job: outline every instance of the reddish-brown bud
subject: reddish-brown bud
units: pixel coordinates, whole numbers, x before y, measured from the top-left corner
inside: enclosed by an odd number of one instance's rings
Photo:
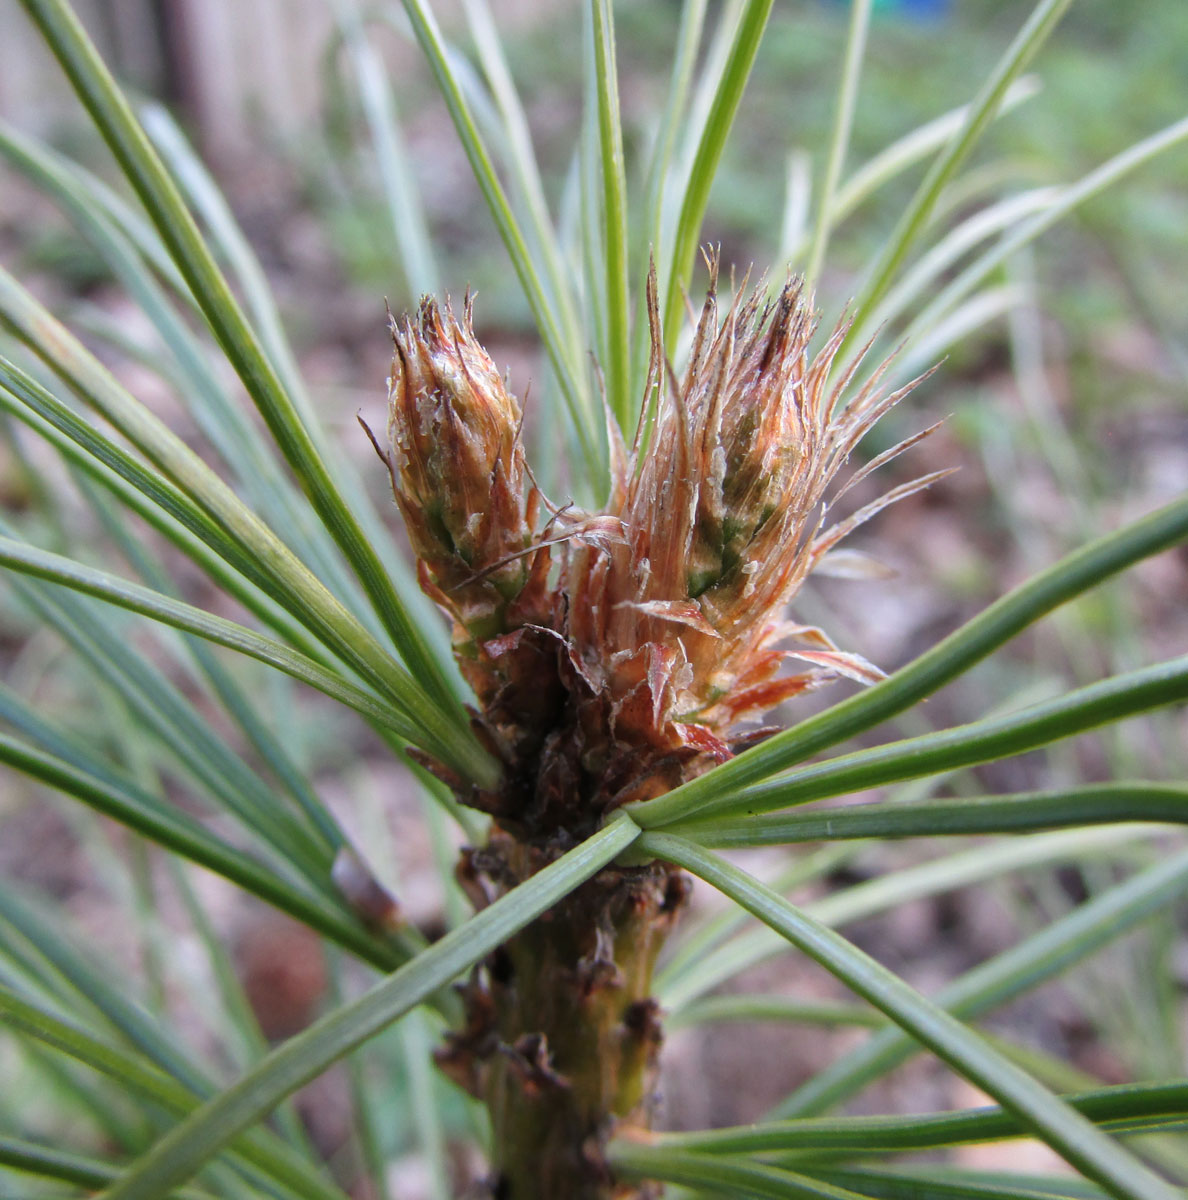
[[[389,387],[389,432],[393,486],[427,585],[474,638],[490,638],[506,631],[505,611],[527,585],[531,563],[525,552],[530,543],[537,501],[535,490],[528,487],[520,435],[521,411],[488,354],[473,336],[469,298],[460,324],[448,304],[443,309],[426,297],[416,316],[391,325],[396,350]]]
[[[546,528],[535,529],[538,496],[530,481],[519,437],[520,409],[471,331],[469,304],[462,323],[427,299],[415,319],[393,328],[397,351],[390,391],[393,481],[427,590],[455,616],[455,650],[481,702],[483,731],[509,764],[514,793],[483,799],[500,820],[543,831],[581,828],[618,803],[663,793],[712,763],[730,757],[738,723],[834,676],[873,681],[880,673],[857,655],[842,653],[821,630],[793,624],[784,612],[808,575],[846,534],[887,504],[931,483],[936,474],[901,486],[836,525],[825,524],[828,504],[845,490],[830,487],[866,431],[909,389],[887,394],[878,387],[883,367],[850,396],[847,392],[861,357],[831,379],[847,327],[840,323],[815,355],[808,350],[818,323],[801,284],[792,280],[770,301],[764,288],[741,292],[722,314],[711,284],[681,379],[666,365],[654,276],[647,292],[653,351],[645,395],[658,397],[649,435],[617,459],[612,499],[601,514],[558,509]],[[915,442],[916,436],[873,462],[869,471]]]
[[[616,510],[624,531],[620,544],[570,555],[570,635],[596,691],[611,697],[616,735],[667,754],[696,753],[705,761],[727,755],[732,725],[834,675],[872,681],[880,673],[857,655],[843,654],[821,631],[791,624],[782,611],[828,547],[869,513],[860,513],[843,527],[822,528],[830,485],[863,434],[907,389],[887,396],[876,388],[881,371],[845,405],[841,401],[854,367],[830,387],[830,377],[846,328],[840,324],[814,357],[808,348],[818,323],[799,281],[790,281],[772,302],[763,288],[741,293],[722,316],[712,284],[698,322],[687,367],[679,382],[663,366],[662,340],[652,292],[653,359],[649,390],[662,390],[650,441],[623,472]],[[789,657],[810,665],[799,673],[776,677]]]

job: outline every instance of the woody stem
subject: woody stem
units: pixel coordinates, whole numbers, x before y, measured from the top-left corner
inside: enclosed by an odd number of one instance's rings
[[[609,867],[499,949],[472,981],[469,998],[472,1046],[484,1063],[474,1077],[491,1117],[495,1200],[641,1200],[652,1192],[615,1185],[603,1162],[602,1148],[612,1131],[626,1126],[649,1127],[661,1034],[657,1006],[650,996],[653,965],[686,891],[684,878],[662,863],[640,868]],[[505,884],[540,867],[539,854],[498,835],[494,842]]]

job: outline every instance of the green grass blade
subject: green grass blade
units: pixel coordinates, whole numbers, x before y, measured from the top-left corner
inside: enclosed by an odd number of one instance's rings
[[[1075,183],[1065,187],[1048,207],[1017,226],[946,285],[914,319],[904,336],[910,339],[921,336],[964,296],[968,294],[1009,258],[1074,209],[1161,153],[1188,138],[1188,118],[1184,118],[1143,139],[1101,165]]]
[[[1188,500],[1186,496],[1081,548],[1013,590],[914,661],[876,685],[779,734],[711,772],[655,800],[627,807],[633,818],[647,828],[691,815],[719,796],[781,771],[836,743],[871,728],[911,706],[955,678],[1044,615],[1137,562],[1188,539]]]
[[[686,119],[690,89],[705,22],[707,0],[686,0],[681,6],[680,20],[674,43],[673,63],[665,105],[656,133],[648,163],[642,206],[645,219],[633,223],[638,240],[633,246],[634,261],[641,264],[651,258],[655,263],[661,287],[667,281],[670,265],[666,258],[665,220],[666,194],[681,125]],[[648,359],[649,339],[648,321],[635,321],[632,366],[633,394],[642,396]]]
[[[668,354],[674,352],[681,326],[683,295],[690,285],[695,257],[712,184],[758,50],[772,6],[772,0],[748,0],[735,32],[724,70],[718,84],[690,169],[676,227],[669,275],[663,303],[664,335]]]
[[[48,406],[41,401],[50,394],[43,389],[18,388],[19,395],[0,383],[0,425],[13,417],[60,455],[75,478],[85,478],[89,487],[96,485],[122,509],[134,513],[200,568],[214,584],[287,641],[311,657],[328,662],[327,648],[316,640],[265,592],[227,561],[236,557],[235,547],[224,538],[220,541],[227,558],[215,553],[193,530],[202,530],[209,540],[219,541],[218,533],[200,510],[180,490],[82,421],[66,406],[51,396]],[[51,511],[52,495],[38,495],[39,511]],[[28,461],[18,444],[9,439],[17,458]]]
[[[187,1180],[236,1135],[266,1115],[281,1100],[448,983],[599,870],[634,841],[640,831],[628,818],[617,817],[611,824],[450,933],[358,999],[336,1010],[274,1051],[251,1072],[173,1130],[102,1195],[104,1200],[153,1200]]]
[[[786,160],[783,208],[780,223],[780,232],[774,263],[790,272],[809,245],[809,219],[812,189],[812,161],[808,151],[797,149],[789,153]],[[783,285],[778,276],[772,279],[772,284]],[[835,200],[834,209],[835,222],[837,218]]]
[[[121,166],[198,301],[214,335],[243,382],[286,460],[293,468],[316,511],[347,558],[400,653],[440,709],[461,725],[465,720],[449,675],[410,619],[378,557],[335,486],[324,461],[212,257],[172,179],[65,0],[22,0]]]
[[[48,913],[17,895],[13,887],[0,888],[0,938],[6,954],[19,962],[23,971],[29,972],[61,1002],[67,1003],[72,1010],[82,1009],[92,1021],[97,1013],[150,1061],[191,1090],[199,1091],[209,1082],[185,1052],[175,1030],[167,1034],[153,1017],[130,996],[126,987],[115,984],[68,935],[61,912]],[[20,960],[25,957],[31,960],[28,964]]]
[[[706,0],[686,0],[681,6],[678,31],[674,40],[673,63],[664,107],[649,158],[645,188],[646,240],[639,248],[645,252],[650,248],[658,254],[663,228],[664,197],[682,123],[687,119],[690,90],[704,29],[707,6]]]
[[[866,804],[811,812],[747,816],[729,820],[696,821],[671,827],[670,831],[708,848],[731,848],[841,839],[958,836],[1014,833],[1135,821],[1188,823],[1188,787],[1157,783],[1123,781],[1054,791],[919,802]]]
[[[36,145],[39,150],[54,157],[91,201],[96,211],[132,245],[152,270],[194,317],[200,315],[191,292],[154,228],[144,215],[142,209],[74,160],[58,155],[46,144],[26,140],[26,144]],[[3,127],[9,135],[17,132],[6,123]]]
[[[915,991],[895,974],[735,866],[680,839],[663,834],[643,834],[636,848],[685,867],[744,907],[882,1011],[908,1033],[1018,1117],[1032,1135],[1038,1137],[1079,1170],[1121,1200],[1172,1200],[1178,1193],[1149,1171],[1143,1164],[986,1043],[975,1031]]]
[[[892,231],[884,242],[883,249],[870,271],[855,306],[855,320],[841,351],[843,357],[847,346],[857,345],[874,307],[882,298],[899,268],[915,244],[931,216],[942,193],[999,109],[1009,87],[1042,45],[1069,6],[1072,0],[1040,0],[969,106],[961,128],[935,160]]]
[[[163,855],[164,863],[172,889],[180,900],[190,926],[201,947],[217,999],[217,1006],[204,1005],[204,1015],[225,1039],[228,1053],[241,1068],[265,1054],[269,1046],[242,982],[239,977],[229,948],[224,945],[192,883],[184,859],[170,855]],[[287,1101],[276,1112],[277,1127],[292,1147],[307,1158],[316,1161],[316,1154],[296,1106]]]
[[[606,232],[602,215],[601,157],[599,143],[597,92],[594,71],[584,71],[582,102],[583,106],[579,140],[576,152],[580,208],[577,236],[583,273],[583,307],[597,364],[606,361],[610,355],[609,306],[606,291]],[[583,7],[582,35],[583,59],[589,63],[595,54],[593,23],[589,6]],[[600,385],[605,392],[605,381]]]
[[[739,939],[735,936],[743,925],[754,922],[744,910],[734,907],[703,921],[701,926],[690,931],[679,941],[672,953],[665,956],[655,978],[654,987],[657,995],[664,997],[665,1008],[680,1008],[670,999],[670,988],[680,994],[683,981],[704,978],[707,958],[712,962],[727,944],[735,944]],[[836,844],[799,856],[770,881],[776,891],[786,894],[810,882],[824,878],[837,867],[843,866],[852,853],[852,846]],[[771,932],[764,928],[759,932],[766,934]]]
[[[812,241],[804,274],[807,287],[811,290],[817,283],[825,257],[830,232],[837,219],[835,210],[836,194],[849,144],[871,10],[871,0],[856,0],[852,3],[845,55],[841,76],[836,111],[822,183]]]
[[[861,1154],[898,1153],[1026,1136],[1028,1132],[1016,1116],[999,1107],[988,1106],[957,1111],[903,1116],[816,1118],[766,1123],[688,1133],[661,1133],[653,1136],[652,1145],[710,1153],[756,1153],[790,1151],[808,1156],[844,1152]],[[1177,1080],[1168,1082],[1124,1084],[1060,1097],[1064,1102],[1099,1125],[1111,1125],[1116,1133],[1149,1123],[1153,1119],[1182,1120],[1188,1113],[1188,1082]]]
[[[324,455],[328,452],[318,417],[309,399],[266,274],[216,182],[194,150],[166,107],[151,103],[143,106],[139,116],[145,131],[170,171],[179,190],[206,226],[214,248],[225,261],[240,290],[263,347],[277,371],[300,417]]]
[[[392,659],[350,613],[235,495],[216,479],[216,503],[203,512],[171,485],[93,428],[12,363],[0,358],[0,388],[94,455],[168,511],[232,565],[286,607],[353,668],[408,713],[424,729],[426,722],[436,728],[435,740],[453,745],[450,754],[462,775],[493,781],[497,774],[494,764],[469,731],[445,717],[409,674]],[[58,367],[74,348],[90,359],[65,330],[54,328]],[[165,441],[182,449],[184,460],[193,459],[201,473],[210,473],[173,435],[165,431]],[[138,424],[151,427],[160,424],[143,410]],[[0,293],[4,292],[5,276],[0,270]],[[137,406],[131,397],[125,397],[134,412]],[[95,364],[102,380],[108,376]]]
[[[200,944],[207,966],[211,989],[218,999],[217,1026],[225,1038],[226,1052],[242,1065],[267,1053],[268,1043],[243,985],[238,976],[231,949],[222,941],[206,907],[191,880],[191,872],[182,856],[167,855],[162,857],[170,886],[180,902],[190,928]]]
[[[1041,1176],[983,1172],[931,1167],[901,1168],[892,1171],[823,1169],[811,1169],[808,1173],[822,1181],[848,1187],[873,1200],[1102,1200],[1107,1194],[1099,1188],[1066,1175]]]
[[[336,487],[358,519],[366,536],[378,549],[398,595],[435,655],[449,662],[448,636],[437,612],[420,590],[405,558],[396,551],[389,529],[378,516],[358,469],[344,458],[341,448],[328,439],[303,380],[272,291],[263,268],[215,182],[166,109],[151,104],[141,111],[145,128],[190,203],[204,221],[214,245],[234,275],[264,347],[331,474]],[[300,551],[308,563],[366,620],[366,605],[327,532],[307,503],[282,475],[280,481],[288,495],[289,520],[298,529]],[[253,423],[248,423],[250,435],[272,461],[274,446],[267,444]],[[262,514],[275,528],[283,529],[282,516],[271,507]],[[376,308],[376,334],[381,337],[380,312]]]
[[[202,637],[186,636],[185,643],[191,657],[219,702],[244,735],[248,743],[287,793],[308,824],[335,854],[347,841],[338,824],[263,716],[262,708],[252,701]],[[141,577],[157,592],[177,599],[176,590],[165,568],[128,530],[122,514],[116,512],[107,497],[84,475],[75,479],[81,493],[99,517],[108,535]]]
[[[111,1045],[90,1032],[6,988],[0,986],[0,1009],[6,1028],[32,1038],[107,1076],[140,1098],[182,1116],[194,1110],[212,1087],[195,1091],[130,1052]],[[254,1130],[238,1139],[231,1151],[233,1157],[283,1186],[285,1194],[315,1200],[343,1200],[343,1193],[324,1179],[310,1161],[301,1158],[266,1130]],[[96,1187],[111,1182],[115,1172]]]
[[[730,994],[710,997],[685,1005],[667,1016],[665,1028],[669,1030],[719,1022],[727,1023],[778,1022],[880,1028],[886,1024],[886,1018],[876,1011],[860,1005],[801,1002],[789,997],[771,995]]]
[[[253,423],[230,398],[216,376],[196,335],[175,311],[161,285],[98,202],[100,191],[97,181],[60,156],[0,124],[0,153],[63,209],[77,229],[94,246],[124,288],[149,319],[173,360],[172,376],[178,379],[177,393],[223,460],[231,467],[245,496],[252,500],[264,518],[303,554],[321,578],[333,582],[339,595],[349,595],[343,564],[297,491],[283,475],[272,452]]]
[[[800,768],[770,782],[757,785],[706,806],[703,813],[736,814],[762,812],[933,773],[1003,759],[1126,717],[1188,700],[1188,655],[1171,661],[1124,674],[1073,691],[1048,702],[1029,706],[1021,711],[845,755],[822,764]]]
[[[366,1179],[355,1179],[356,1191],[361,1186],[375,1200],[392,1200],[387,1185],[381,1136],[378,1127],[379,1107],[372,1099],[374,1093],[369,1090],[368,1053],[362,1049],[346,1056],[339,1065],[346,1078],[348,1115],[346,1119],[359,1159],[358,1175]],[[329,970],[329,984],[326,1008],[336,1008],[344,1002],[343,980],[345,963],[340,955],[326,954],[324,958]],[[409,1013],[404,1023],[412,1021],[416,1014]],[[391,1076],[385,1072],[385,1082],[393,1082]]]
[[[886,147],[856,170],[837,192],[833,209],[835,225],[842,221],[886,184],[950,141],[970,118],[971,108],[967,105],[950,111],[915,129]],[[1012,82],[1004,96],[996,115],[1000,117],[1038,93],[1040,85],[1033,77],[1023,77]]]
[[[616,61],[613,8],[609,0],[589,0],[592,25],[593,58],[592,73],[596,88],[605,281],[607,356],[603,364],[608,405],[625,436],[630,436],[634,425],[634,401],[630,391],[630,304],[626,180]]]
[[[0,1166],[36,1177],[71,1183],[90,1189],[101,1188],[119,1175],[118,1165],[89,1156],[66,1151],[21,1139],[0,1135]],[[214,1200],[212,1194],[203,1190],[183,1189],[169,1193],[172,1200]]]
[[[487,0],[463,0],[463,6],[483,71],[497,110],[505,142],[509,170],[518,187],[519,198],[530,223],[530,231],[542,258],[551,296],[561,325],[561,335],[573,352],[587,344],[578,316],[574,281],[567,271],[558,237],[552,221],[532,143],[528,122],[504,54],[499,34]]]
[[[411,1093],[417,1097],[433,1097],[438,1090],[439,1079],[434,1057],[438,1044],[433,1028],[420,1013],[410,1013],[400,1027],[402,1054]],[[413,1117],[419,1148],[431,1176],[430,1196],[426,1200],[449,1200],[452,1194],[449,1182],[449,1154],[440,1106],[431,1103],[417,1104]]]
[[[911,379],[912,373],[930,369],[953,347],[990,323],[1034,307],[1034,295],[1018,282],[984,288],[944,316],[910,343],[910,348],[897,358],[890,375],[894,379]]]
[[[250,831],[269,852],[274,866],[298,873],[315,887],[327,888],[332,855],[304,824],[279,808],[269,787],[218,733],[187,697],[148,659],[121,653],[126,645],[121,625],[99,619],[96,609],[78,596],[14,575],[11,586],[48,626],[54,629],[102,683],[134,714],[143,734],[151,735],[200,787],[201,792]]]
[[[527,246],[466,101],[433,14],[423,0],[404,0],[404,6],[419,44],[435,78],[477,182],[504,243],[532,312],[562,393],[595,492],[600,494],[605,467],[597,415],[574,354],[580,350],[566,342]]]
[[[357,16],[352,13],[342,19],[345,44],[349,52],[363,112],[369,131],[382,191],[407,290],[412,299],[424,294],[437,295],[441,289],[440,278],[424,211],[409,164],[410,159],[400,126],[394,98],[383,63],[376,48],[368,42]]]
[[[607,1159],[616,1179],[684,1184],[693,1187],[701,1194],[709,1193],[729,1197],[753,1197],[762,1200],[860,1200],[859,1194],[772,1165],[680,1151],[623,1140],[611,1142],[607,1148]]]
[[[872,318],[872,325],[880,327],[895,321],[917,304],[921,296],[934,290],[937,280],[947,273],[955,262],[981,242],[1014,226],[1048,207],[1060,195],[1059,188],[1039,187],[1006,198],[981,209],[957,225],[925,253],[888,292]]]
[[[153,419],[149,414],[140,436],[132,444],[159,469],[151,469],[112,439],[93,426],[14,363],[0,357],[0,385],[7,394],[4,406],[21,420],[28,411],[50,426],[175,517],[242,573],[267,590],[276,602],[293,601],[294,595],[311,602],[309,608],[316,613],[315,598],[299,589],[300,566],[285,582],[298,585],[288,596],[278,577],[288,574],[283,567],[275,573],[266,569],[274,549],[282,558],[292,556],[269,531],[236,500],[235,506],[203,505],[193,499],[195,488],[185,474],[162,465],[168,460],[155,453]],[[71,349],[84,350],[60,327],[46,326],[37,348],[48,355],[51,345],[58,351],[57,367],[69,361]],[[133,424],[135,403],[129,396],[130,407],[117,415],[106,407],[99,410],[115,423]],[[249,545],[253,543],[265,567],[252,568]],[[238,525],[224,522],[234,514],[243,517],[247,535]],[[0,273],[0,293],[8,281]],[[76,385],[82,381],[69,378]]]
[[[940,989],[934,1002],[966,1020],[984,1014],[1063,972],[1184,895],[1188,885],[1188,853],[1182,852],[1151,867],[1089,901],[1022,942],[982,964]],[[918,1048],[909,1036],[898,1029],[879,1032],[850,1054],[838,1060],[778,1105],[773,1115],[788,1117],[815,1114],[841,1102],[906,1059]]]
[[[20,696],[6,688],[0,691],[0,717],[42,749],[37,750],[5,735],[2,756],[9,765],[58,789],[80,796],[79,787],[93,783],[96,793],[84,796],[88,804],[139,833],[223,874],[230,868],[268,877],[269,873],[261,863],[210,833],[197,818],[166,804],[69,733],[47,722],[32,710]]]
[[[939,895],[1033,867],[1070,864],[1119,853],[1130,856],[1129,843],[1163,837],[1166,830],[1158,826],[1117,826],[1029,835],[989,845],[980,844],[971,849],[881,876],[838,892],[808,906],[809,914],[829,925],[839,928],[913,900]],[[752,966],[786,950],[786,944],[772,931],[762,926],[719,946],[695,964],[695,968],[671,976],[662,971],[656,983],[665,1006],[678,1007]]]
[[[402,959],[396,950],[368,934],[357,921],[322,897],[311,895],[271,872],[248,855],[212,836],[197,822],[179,812],[165,808],[156,798],[141,792],[131,781],[114,782],[109,770],[89,772],[0,733],[0,762],[84,803],[176,853],[220,875],[328,937],[360,957],[384,969],[390,969]]]
[[[66,558],[0,535],[0,566],[30,575],[91,596],[217,644],[264,663],[316,689],[406,739],[423,743],[432,752],[442,754],[444,748],[424,729],[396,708],[277,640],[153,590]]]
[[[109,1145],[130,1153],[138,1151],[147,1141],[149,1133],[145,1123],[135,1114],[129,1115],[122,1106],[113,1106],[102,1085],[96,1081],[84,1079],[80,1070],[56,1057],[44,1048],[26,1040],[21,1048],[21,1057],[34,1074],[33,1086],[43,1085],[62,1099],[62,1108],[72,1122],[81,1120],[79,1128],[87,1128],[88,1120],[101,1138]],[[9,1104],[8,1111],[2,1113],[6,1126],[11,1129],[21,1128]]]
[[[160,506],[149,501],[143,493],[126,482],[124,478],[20,402],[5,387],[0,387],[0,410],[19,419],[51,446],[74,468],[114,497],[120,507],[134,513],[161,534],[207,574],[211,581],[294,647],[325,665],[325,650],[263,592],[232,568],[183,524],[171,515],[171,511],[185,511],[195,524],[201,525],[200,517],[179,493],[174,492],[174,502]]]

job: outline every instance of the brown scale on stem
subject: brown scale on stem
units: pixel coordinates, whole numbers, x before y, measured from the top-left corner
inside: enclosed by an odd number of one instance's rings
[[[454,653],[477,698],[476,726],[504,768],[496,791],[459,790],[459,799],[494,816],[489,844],[464,854],[459,877],[478,906],[504,894],[594,831],[613,808],[663,793],[731,756],[742,737],[739,724],[839,675],[867,683],[880,673],[860,656],[840,651],[823,631],[787,620],[785,606],[843,537],[888,504],[929,485],[941,472],[902,486],[835,525],[826,521],[831,487],[861,438],[913,385],[889,393],[879,386],[886,364],[849,396],[861,358],[834,372],[845,323],[810,357],[817,321],[801,285],[791,280],[772,302],[760,286],[721,310],[712,281],[680,379],[664,358],[654,276],[646,293],[653,348],[642,407],[655,409],[629,449],[614,439],[612,497],[600,514],[555,508],[542,497],[524,460],[521,408],[474,334],[469,296],[461,320],[431,299],[391,328],[396,348],[390,385],[388,466],[425,589],[452,619]],[[442,1067],[488,1104],[494,1131],[495,1194],[506,1200],[592,1200],[645,1193],[617,1188],[601,1166],[600,1147],[615,1125],[648,1127],[660,1034],[659,1014],[649,994],[652,964],[684,901],[685,883],[670,867],[606,868],[475,970],[466,989],[468,1020],[441,1054]],[[880,466],[930,430],[875,460]]]

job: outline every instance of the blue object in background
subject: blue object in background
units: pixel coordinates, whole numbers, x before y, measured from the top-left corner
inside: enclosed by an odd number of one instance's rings
[[[938,20],[947,15],[951,5],[951,0],[893,0],[889,6],[897,9],[901,12],[914,18],[929,20]]]
[[[951,8],[951,0],[874,0],[874,11],[892,13],[920,21],[938,21],[947,16]]]

